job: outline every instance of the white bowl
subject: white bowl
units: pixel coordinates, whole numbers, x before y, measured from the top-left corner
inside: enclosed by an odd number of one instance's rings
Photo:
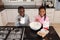
[[[41,27],[41,23],[37,22],[31,22],[29,25],[32,30],[39,30]]]

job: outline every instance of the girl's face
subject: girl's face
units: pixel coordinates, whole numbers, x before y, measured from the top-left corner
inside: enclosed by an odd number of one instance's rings
[[[42,18],[46,12],[46,10],[44,9],[40,9],[39,14]]]

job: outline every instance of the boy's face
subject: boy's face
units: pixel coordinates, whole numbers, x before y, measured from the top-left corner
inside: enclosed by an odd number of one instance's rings
[[[40,9],[39,14],[42,18],[46,12],[45,9]]]
[[[19,15],[24,16],[25,9],[24,11],[24,9],[19,9]]]

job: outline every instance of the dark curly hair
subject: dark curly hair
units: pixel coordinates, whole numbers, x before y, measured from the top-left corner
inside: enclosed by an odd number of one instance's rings
[[[18,13],[20,9],[26,9],[22,6],[19,6],[18,9]]]

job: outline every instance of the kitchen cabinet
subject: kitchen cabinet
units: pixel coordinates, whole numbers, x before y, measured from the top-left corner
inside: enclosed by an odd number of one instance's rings
[[[49,17],[50,23],[53,23],[54,17],[55,9],[51,9],[53,8],[49,9],[46,9],[46,15]]]
[[[11,9],[10,8],[12,9],[13,7],[15,9],[19,7],[20,6],[24,6],[26,8],[38,8],[40,6],[42,5],[42,0],[36,0],[38,1],[34,0],[3,0],[4,5],[8,5],[3,7]],[[31,7],[31,5],[32,5],[32,6]],[[37,7],[37,6],[38,6],[38,7]]]
[[[49,9],[48,7],[46,10],[46,15],[49,17],[50,23],[60,23],[60,11],[55,11],[55,9],[53,8]],[[5,9],[7,10],[6,13],[7,11],[7,16],[8,22],[15,22],[16,17],[18,14],[18,10],[16,9]],[[25,15],[26,13],[29,17],[31,22],[34,21],[34,18],[37,14],[38,16],[38,9],[25,9]]]
[[[7,15],[6,10],[2,10],[4,11],[1,11],[1,19],[4,27],[7,23],[9,21],[7,19]]]
[[[16,17],[18,14],[18,10],[16,9],[7,9],[8,22],[15,22]],[[25,15],[26,13],[29,17],[31,22],[33,21],[35,16],[38,15],[38,9],[25,9]],[[50,19],[50,22],[53,23],[53,22],[54,18],[53,20],[54,15],[54,11],[55,13],[54,9],[47,9],[46,11],[47,15]]]
[[[7,12],[8,22],[15,22],[16,17],[18,14],[18,10],[16,9],[7,9]],[[29,17],[31,22],[32,21],[33,21],[35,16],[38,14],[38,10],[36,9],[25,9],[25,15],[26,13]]]
[[[35,16],[38,15],[38,9],[26,9],[26,12],[28,15],[30,19],[30,21],[34,21]],[[53,20],[55,10],[53,9],[46,9],[46,14],[49,18],[50,19],[50,23],[53,23],[54,18]],[[29,13],[30,14],[28,14],[28,13]]]
[[[46,13],[47,11],[47,15],[50,19],[50,23],[60,23],[60,11],[58,11],[54,9],[47,9]]]
[[[60,11],[55,11],[54,18],[54,23],[60,23]]]
[[[35,16],[38,15],[38,9],[26,9],[25,12],[26,10],[25,15],[26,13],[29,17],[30,21],[31,22],[35,20]]]
[[[6,9],[7,15],[8,22],[15,22],[16,17],[18,14],[18,13],[17,9]]]
[[[47,9],[46,13],[47,11],[47,14],[48,18],[49,16],[50,22],[51,23],[60,23],[60,11],[58,11],[54,9]]]
[[[0,15],[0,26],[3,26],[1,15],[1,12]]]

